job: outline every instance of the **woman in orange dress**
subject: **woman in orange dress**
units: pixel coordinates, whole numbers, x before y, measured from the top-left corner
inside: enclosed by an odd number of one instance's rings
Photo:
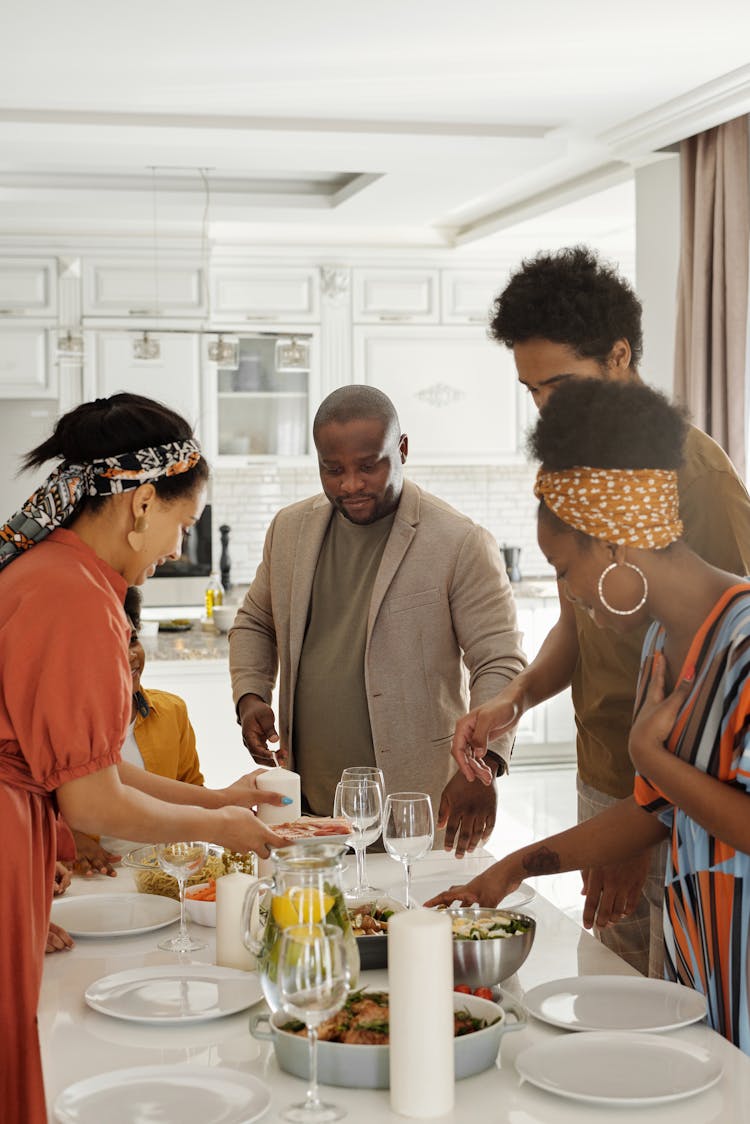
[[[110,831],[143,842],[206,838],[238,851],[254,850],[265,858],[269,844],[282,842],[249,810],[258,797],[248,783],[246,807],[210,805],[216,795],[194,786],[163,787],[177,784],[137,769],[125,785],[116,770],[130,715],[132,684],[128,660],[129,626],[122,607],[127,586],[142,583],[161,562],[180,555],[183,535],[195,524],[204,506],[208,469],[188,423],[165,406],[133,394],[122,394],[82,405],[60,419],[51,438],[26,456],[27,469],[57,458],[58,468],[0,531],[0,852],[3,857],[0,879],[0,1096],[4,1124],[47,1124],[36,1022],[36,1014],[52,896],[56,854],[55,817],[58,807],[69,824],[85,832]]]

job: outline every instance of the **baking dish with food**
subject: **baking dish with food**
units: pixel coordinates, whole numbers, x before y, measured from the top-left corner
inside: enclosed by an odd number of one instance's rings
[[[524,1028],[526,1024],[526,1013],[511,997],[497,989],[501,1003],[465,994],[453,994],[454,1012],[467,1011],[472,1018],[486,1024],[481,1028],[454,1038],[455,1078],[459,1080],[484,1071],[495,1064],[503,1034]],[[389,1048],[388,1044],[350,1043],[318,1040],[318,1079],[321,1084],[359,1088],[389,1088]],[[308,1042],[305,1036],[285,1029],[285,1025],[295,1022],[283,1010],[271,1014],[263,1013],[250,1016],[250,1032],[256,1039],[273,1041],[277,1062],[282,1070],[306,1080],[309,1076]]]

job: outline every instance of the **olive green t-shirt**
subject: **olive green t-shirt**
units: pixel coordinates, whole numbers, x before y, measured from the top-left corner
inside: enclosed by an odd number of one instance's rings
[[[364,662],[369,608],[374,582],[395,516],[395,512],[371,524],[356,525],[334,511],[317,561],[295,691],[292,735],[295,767],[300,774],[304,809],[319,815],[331,815],[336,784],[346,766],[375,765],[375,760],[364,676]]]
[[[645,628],[623,635],[597,626],[585,611],[575,608],[579,653],[571,687],[578,731],[577,743],[579,776],[587,785],[619,799],[632,794],[634,773],[627,748]],[[690,427],[685,446],[684,462],[677,476],[685,543],[708,563],[741,576],[750,573],[750,498],[723,449],[698,428]]]

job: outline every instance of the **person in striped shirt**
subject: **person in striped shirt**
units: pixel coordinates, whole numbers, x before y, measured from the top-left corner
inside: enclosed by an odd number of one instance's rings
[[[678,507],[677,474],[688,424],[682,412],[659,393],[642,384],[582,379],[563,384],[555,392],[553,409],[543,409],[529,445],[542,466],[537,477],[539,543],[567,596],[591,616],[598,626],[622,634],[651,621],[645,639],[628,749],[636,771],[634,794],[574,828],[516,851],[464,886],[452,887],[427,905],[455,899],[494,906],[526,877],[623,861],[670,839],[664,882],[665,977],[697,989],[706,997],[709,1025],[750,1054],[748,963],[750,920],[750,581],[707,564],[684,543]]]

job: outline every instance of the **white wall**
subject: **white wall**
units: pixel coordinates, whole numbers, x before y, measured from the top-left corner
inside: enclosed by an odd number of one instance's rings
[[[646,381],[671,397],[673,390],[674,355],[680,239],[680,174],[678,153],[668,153],[662,159],[636,171],[636,290],[643,304],[644,353],[639,371]]]
[[[522,546],[521,569],[524,577],[551,576],[552,572],[536,544],[536,502],[533,496],[533,483],[537,467],[525,464],[502,466],[410,466],[407,462],[407,475],[423,488],[437,495],[488,529],[501,544]],[[231,527],[230,546],[232,582],[239,583],[251,581],[261,557],[264,536],[271,519],[281,507],[320,492],[320,480],[315,467],[285,467],[279,464],[231,469],[215,468],[212,479],[213,525],[227,524]]]

